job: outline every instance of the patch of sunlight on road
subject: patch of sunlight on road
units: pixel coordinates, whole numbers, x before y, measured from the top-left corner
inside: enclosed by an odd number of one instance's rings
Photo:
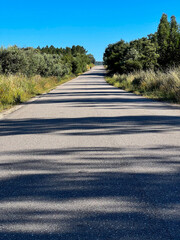
[[[31,170],[13,170],[9,169],[11,170],[3,170],[3,171],[0,176],[0,180],[3,180],[1,181],[17,177],[31,175],[37,175],[50,174],[54,174],[55,172],[44,170],[33,170],[35,169]],[[57,173],[59,173],[58,171]]]
[[[174,206],[170,205],[165,208],[161,209],[161,211],[160,211],[163,216],[165,216],[165,218],[169,219],[173,219],[173,220],[177,219],[179,222],[180,218],[180,204],[175,204],[173,205]]]
[[[2,202],[0,205],[0,213],[3,219],[2,219],[4,223],[0,225],[0,232],[6,231],[7,232],[27,232],[31,233],[52,232],[68,232],[70,228],[74,228],[70,223],[76,219],[79,220],[87,216],[93,216],[97,214],[104,214],[137,213],[142,211],[145,209],[145,205],[134,202],[127,198],[120,197],[116,198],[90,198],[57,202],[58,201],[30,201],[24,200],[18,201]]]

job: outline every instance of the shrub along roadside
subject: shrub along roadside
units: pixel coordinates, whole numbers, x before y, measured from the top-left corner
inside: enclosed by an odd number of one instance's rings
[[[106,81],[110,84],[116,87],[121,88],[125,90],[149,97],[154,99],[167,101],[169,102],[180,103],[180,67],[176,67],[178,68],[169,69],[169,70],[165,72],[161,71],[160,70],[156,72],[152,70],[143,71],[143,70],[126,74],[118,75],[120,74],[115,74],[111,77],[106,77]]]
[[[94,64],[95,60],[92,54],[87,54],[87,51],[83,47],[79,46],[74,46],[71,48],[66,47],[66,49],[50,47],[42,48],[35,49],[31,47],[25,48],[19,48],[16,46],[12,46],[7,48],[0,47],[0,74],[16,74],[20,73],[26,75],[30,77],[37,75],[41,75],[43,77],[55,76],[62,77],[65,75],[75,74],[79,74],[87,70],[87,65]]]
[[[0,75],[0,111],[7,109],[15,105],[26,101],[32,97],[47,92],[51,90],[57,86],[66,82],[76,77],[74,76],[76,75],[70,75],[62,77],[63,78],[57,77],[42,77],[38,75],[37,76],[29,77],[22,75],[18,74],[20,75]]]
[[[95,60],[92,54],[88,54],[84,47],[78,45],[76,46],[72,46],[72,48],[66,47],[65,49],[61,48],[56,48],[53,46],[42,48],[39,47],[35,49],[31,47],[25,48],[19,48],[16,46],[5,48],[1,47],[0,50],[0,111],[4,109],[8,108],[13,105],[23,102],[32,97],[38,94],[43,93],[68,80],[84,72],[93,67]]]

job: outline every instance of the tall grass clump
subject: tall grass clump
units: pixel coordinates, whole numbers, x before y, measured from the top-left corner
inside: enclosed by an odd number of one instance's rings
[[[107,82],[117,87],[133,92],[147,96],[157,99],[161,100],[165,100],[173,102],[180,103],[180,67],[175,67],[177,68],[172,68],[168,70],[165,72],[159,70],[155,72],[154,70],[150,70],[144,71],[143,70],[134,72],[132,73],[119,75],[117,74],[113,75],[113,77],[107,77]]]
[[[16,75],[0,75],[0,110],[6,109],[7,108],[13,105],[27,101],[30,98],[36,95],[41,94],[68,80],[73,78],[74,76],[73,75],[61,78],[59,77],[42,77],[39,75],[28,77],[25,75],[20,74]]]

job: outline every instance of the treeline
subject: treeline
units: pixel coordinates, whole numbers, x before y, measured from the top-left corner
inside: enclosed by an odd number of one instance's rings
[[[170,67],[175,67],[180,65],[180,28],[176,20],[175,16],[171,16],[171,21],[169,22],[166,14],[163,14],[160,21],[158,28],[156,32],[140,39],[129,42],[129,43],[122,40],[114,44],[111,44],[106,48],[103,59],[104,61],[104,65],[107,65],[107,68],[110,72],[122,74],[141,70],[148,70],[150,69],[155,70],[159,69],[163,70]]]
[[[0,52],[0,74],[13,74],[20,73],[29,76],[39,75],[47,77],[48,76],[63,76],[73,74],[78,74],[87,71],[87,66],[93,64],[95,60],[92,54],[87,54],[87,51],[83,47],[79,46],[74,46],[71,48],[68,47],[64,49],[62,48],[56,48],[53,46],[48,47],[48,46],[42,48],[38,47],[37,49],[31,47],[23,48],[18,48],[19,47],[15,46],[10,47],[6,48],[1,47]]]

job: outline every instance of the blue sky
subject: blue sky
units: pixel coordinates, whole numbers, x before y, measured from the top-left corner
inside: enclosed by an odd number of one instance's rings
[[[169,18],[174,14],[180,24],[180,0],[163,1],[153,0],[149,1],[135,0],[118,1],[114,0],[108,1],[100,1],[96,0],[84,1],[77,0],[71,1],[67,0],[61,1],[54,0],[48,1],[43,0],[7,1],[0,1],[1,5],[0,24],[0,45],[5,47],[16,44],[20,47],[24,47],[31,46],[35,47],[40,46],[53,45],[56,47],[63,47],[75,45],[82,45],[91,53],[95,56],[96,60],[102,60],[104,51],[108,44],[116,42],[122,39],[128,41],[145,36],[156,31],[162,13],[167,13]]]

